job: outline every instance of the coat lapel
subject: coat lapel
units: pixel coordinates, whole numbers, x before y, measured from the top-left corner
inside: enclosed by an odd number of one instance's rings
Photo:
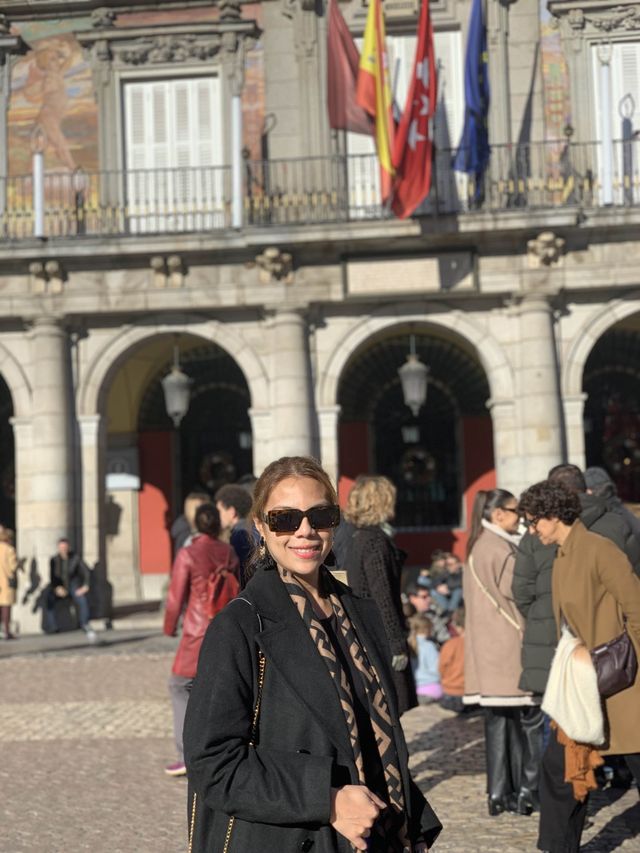
[[[264,629],[256,635],[256,639],[267,660],[267,667],[271,664],[318,722],[341,755],[352,757],[352,749],[344,716],[337,693],[328,670],[316,648],[310,635],[275,570],[258,572],[246,588],[263,620]]]

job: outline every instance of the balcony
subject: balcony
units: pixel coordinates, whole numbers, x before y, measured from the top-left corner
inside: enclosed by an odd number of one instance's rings
[[[415,215],[423,217],[454,217],[511,211],[632,207],[640,205],[640,140],[614,141],[608,156],[601,143],[573,144],[562,142],[492,147],[491,160],[480,187],[476,187],[472,179],[451,170],[452,150],[436,151],[431,194]],[[205,233],[231,228],[231,167],[207,167],[113,172],[44,173],[44,236],[49,238],[120,237],[143,235]],[[380,203],[378,163],[373,155],[355,155],[244,162],[243,228],[300,226],[389,219],[393,215]],[[0,179],[0,241],[18,241],[34,237],[33,176],[27,175]]]

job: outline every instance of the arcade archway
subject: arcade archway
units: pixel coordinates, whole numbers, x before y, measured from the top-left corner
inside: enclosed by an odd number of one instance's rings
[[[171,524],[181,512],[184,496],[195,489],[212,495],[223,482],[233,482],[252,473],[252,434],[248,411],[251,404],[250,393],[244,374],[232,357],[219,345],[189,334],[155,336],[134,349],[120,365],[111,382],[106,401],[107,425],[107,486],[105,523],[108,573],[117,599],[124,600],[158,597],[172,561]],[[177,345],[181,368],[192,380],[190,403],[186,414],[177,429],[167,415],[161,381],[171,366]]]
[[[584,410],[585,452],[587,466],[597,465],[606,469],[616,484],[620,497],[626,501],[640,503],[640,315],[634,315],[605,332],[595,344],[586,361],[583,376],[583,389],[586,394]]]
[[[339,433],[339,459],[343,499],[355,476],[361,473],[378,473],[389,477],[398,489],[395,524],[412,561],[425,561],[432,547],[461,548],[464,540],[471,491],[494,481],[491,419],[486,407],[490,392],[486,375],[472,346],[457,336],[421,325],[396,326],[366,341],[352,356],[340,377],[338,401],[341,409]],[[411,334],[414,338],[416,353],[430,370],[426,403],[415,418],[404,402],[398,369],[405,362]]]

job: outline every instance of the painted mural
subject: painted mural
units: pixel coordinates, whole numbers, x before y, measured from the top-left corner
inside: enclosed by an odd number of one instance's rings
[[[80,168],[87,172],[98,172],[97,112],[91,69],[73,32],[92,28],[89,18],[19,24],[13,29],[31,48],[25,56],[18,59],[13,68],[8,119],[9,176],[28,176],[31,172],[31,157],[34,149],[44,150],[46,174],[69,174]],[[245,146],[252,160],[259,158],[264,121],[264,76],[262,46],[259,42],[246,58],[246,79],[243,100]],[[148,26],[175,23],[207,22],[217,19],[217,8],[191,10],[119,15],[115,22],[118,27]],[[260,21],[260,5],[243,5],[243,17]]]
[[[97,143],[97,113],[90,68],[71,30],[89,27],[89,20],[77,20],[27,24],[14,28],[32,49],[16,62],[13,68],[8,123],[9,175],[14,176],[30,174],[31,168],[31,155],[35,146],[44,151],[46,172],[70,173],[80,167],[90,172],[98,168]]]

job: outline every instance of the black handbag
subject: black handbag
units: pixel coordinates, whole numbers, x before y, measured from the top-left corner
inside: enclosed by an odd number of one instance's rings
[[[611,640],[596,647],[591,650],[591,657],[596,671],[599,693],[604,698],[608,698],[632,686],[636,678],[638,667],[637,655],[625,624],[623,633]]]

